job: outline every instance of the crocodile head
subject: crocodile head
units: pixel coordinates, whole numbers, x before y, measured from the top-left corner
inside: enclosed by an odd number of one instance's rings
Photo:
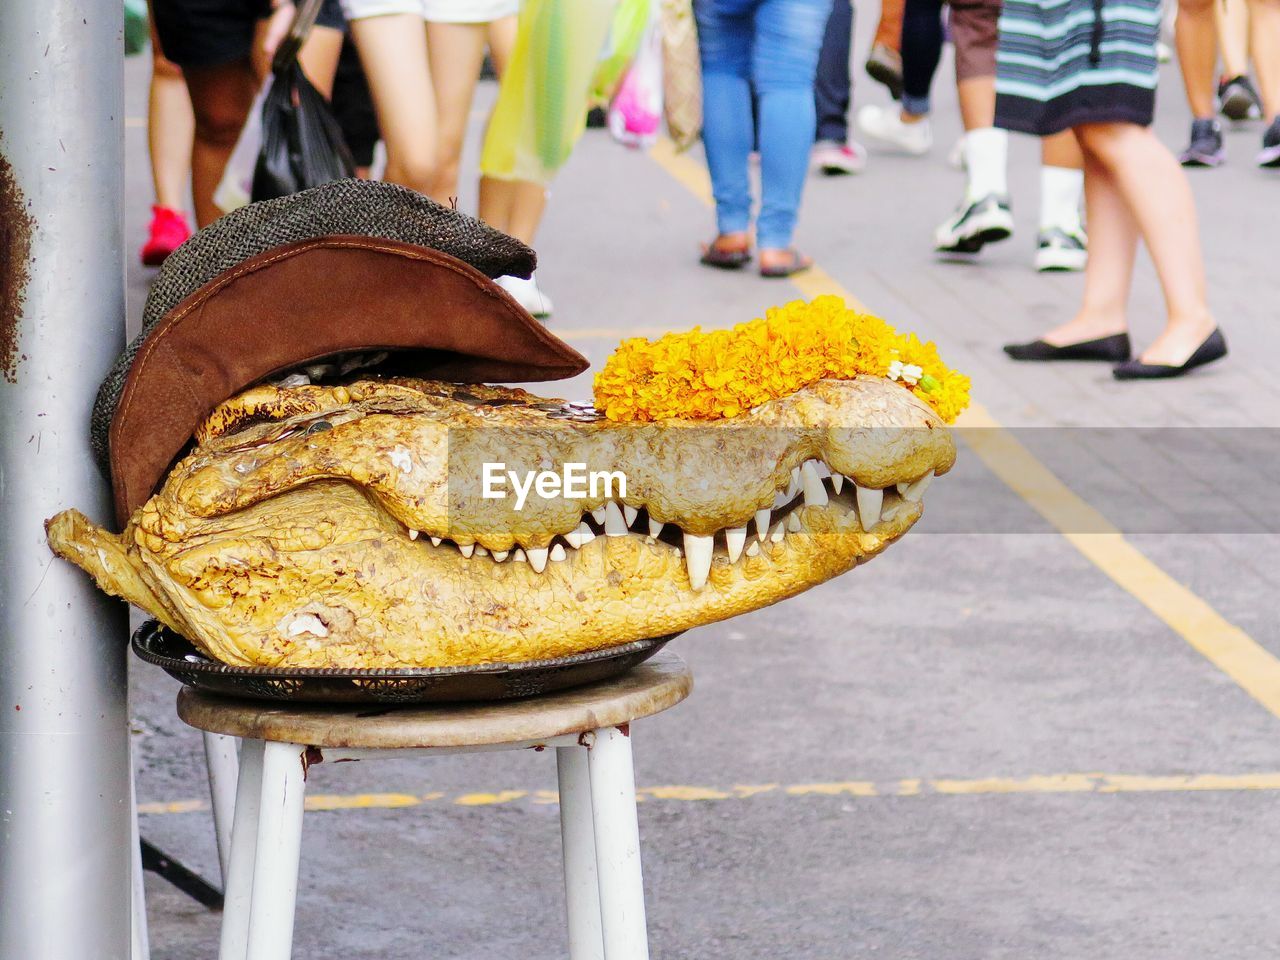
[[[402,378],[357,380],[342,386],[257,386],[218,407],[197,432],[196,444],[118,536],[95,526],[77,511],[62,512],[46,525],[52,549],[92,574],[102,588],[150,612],[216,658],[232,664],[343,667],[429,666],[542,659],[668,634],[759,608],[799,593],[875,556],[919,519],[925,486],[954,463],[953,439],[937,413],[911,393],[881,376],[819,381],[727,421],[615,423],[583,405],[539,398],[524,391]]]

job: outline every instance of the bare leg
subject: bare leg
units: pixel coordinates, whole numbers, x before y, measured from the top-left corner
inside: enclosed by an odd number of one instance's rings
[[[1076,130],[1089,162],[1104,167],[1128,207],[1155,264],[1168,310],[1166,328],[1140,356],[1145,363],[1181,365],[1214,329],[1215,321],[1207,306],[1205,273],[1193,195],[1183,169],[1150,129],[1129,123],[1083,125]],[[1089,261],[1110,259],[1095,255]]]
[[[204,227],[222,214],[213,201],[213,195],[244,124],[257,89],[257,82],[248,58],[215,67],[189,67],[184,73],[194,113],[195,133],[192,155],[192,189],[197,226]]]
[[[1250,33],[1252,41],[1252,52],[1265,119],[1270,124],[1280,112],[1280,0],[1249,0]]]
[[[1079,170],[1084,168],[1084,157],[1077,140],[1071,130],[1042,138],[1042,165]]]
[[[503,180],[491,177],[482,177],[480,183],[479,208],[480,218],[490,225],[528,244],[532,244],[546,206],[546,190],[543,185],[527,181]]]
[[[1233,78],[1245,75],[1248,71],[1249,17],[1245,0],[1216,0],[1214,5],[1219,46],[1226,78]]]
[[[314,26],[300,50],[298,58],[304,74],[314,87],[327,98],[331,98],[335,74],[343,40],[343,31],[323,26]],[[256,31],[252,57],[254,71],[260,83],[269,75],[272,56],[264,48],[265,35],[268,31],[268,20],[260,20]]]
[[[991,127],[994,123],[995,109],[995,76],[982,76],[967,78],[957,84],[962,121],[965,131]]]
[[[148,119],[148,143],[156,201],[159,206],[177,210],[184,209],[187,184],[191,168],[195,123],[191,102],[181,70],[163,56],[152,25],[153,68],[149,92]]]
[[[1083,156],[1085,199],[1090,238],[1090,253],[1085,272],[1085,290],[1081,308],[1074,318],[1044,335],[1043,340],[1057,346],[1092,340],[1124,332],[1127,328],[1125,315],[1139,235],[1137,225],[1109,170],[1086,152]]]
[[[436,112],[429,69],[425,23],[417,14],[394,14],[351,21],[350,28],[365,71],[387,152],[387,165],[384,178],[427,194],[433,185],[437,142]]]
[[[427,22],[427,33],[431,75],[439,124],[439,139],[434,181],[429,194],[440,203],[447,204],[457,195],[460,159],[474,93],[484,55],[487,29],[484,23],[441,23]]]
[[[1175,31],[1175,41],[1186,94],[1193,116],[1197,119],[1208,119],[1214,116],[1215,106],[1217,51],[1217,33],[1214,15],[1214,0],[1179,0]]]

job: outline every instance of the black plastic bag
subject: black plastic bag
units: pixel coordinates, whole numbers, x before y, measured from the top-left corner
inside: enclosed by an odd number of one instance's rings
[[[303,74],[296,55],[306,31],[295,29],[282,44],[273,61],[273,80],[262,106],[262,145],[255,168],[252,187],[252,200],[259,201],[285,196],[335,180],[354,176],[354,163],[328,103]]]

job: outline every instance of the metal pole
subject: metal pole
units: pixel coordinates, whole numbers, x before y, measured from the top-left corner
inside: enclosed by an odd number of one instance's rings
[[[122,197],[123,116],[122,7],[120,0],[3,0],[0,4],[0,958],[7,960],[127,960],[130,949],[130,776],[126,700],[124,605],[101,595],[79,571],[49,555],[42,522],[62,507],[76,506],[103,521],[109,516],[105,485],[91,460],[87,434],[93,392],[123,342]]]

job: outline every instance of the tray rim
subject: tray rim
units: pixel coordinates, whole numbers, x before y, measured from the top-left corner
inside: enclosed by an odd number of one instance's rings
[[[681,635],[684,631],[637,640],[559,658],[437,667],[371,668],[242,666],[227,664],[204,657],[190,640],[152,618],[143,622],[131,635],[131,648],[141,660],[166,670],[175,669],[207,675],[252,677],[258,679],[366,679],[406,680],[528,672],[581,665],[647,651],[656,646],[662,646]],[[203,659],[199,661],[173,658],[149,649],[146,643],[167,633],[190,645]]]

